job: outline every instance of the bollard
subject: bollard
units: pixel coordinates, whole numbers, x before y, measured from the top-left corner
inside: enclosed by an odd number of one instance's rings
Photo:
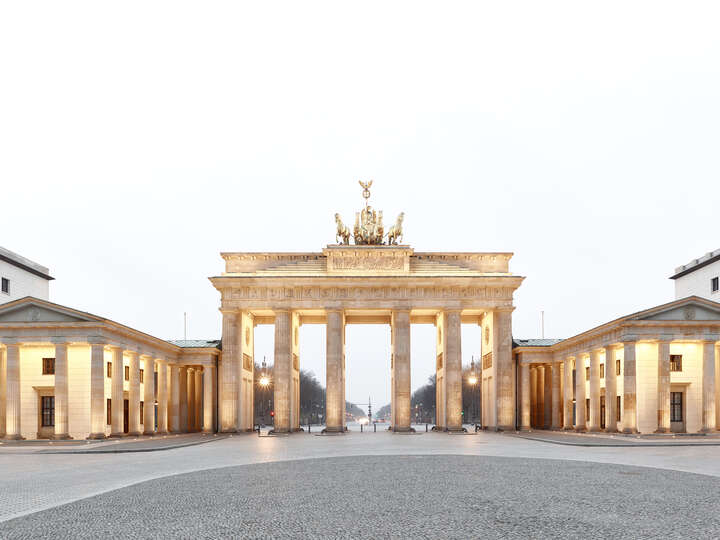
[[[373,425],[374,430],[373,428],[374,433],[375,431],[376,433],[376,429],[377,425],[375,422]]]
[[[363,424],[360,424],[361,429],[361,433],[363,433]]]
[[[308,424],[308,432],[310,435],[311,431],[311,424]]]
[[[428,432],[428,425],[427,422],[425,427],[427,429],[424,431]]]

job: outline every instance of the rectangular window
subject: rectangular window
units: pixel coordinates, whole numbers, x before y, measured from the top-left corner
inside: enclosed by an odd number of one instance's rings
[[[616,405],[616,419],[618,422],[621,421],[621,410],[622,412],[621,403],[621,396],[617,396]]]
[[[616,361],[616,374],[618,377],[621,373],[621,362],[618,358]]]
[[[2,292],[8,294],[11,292],[9,290],[10,286],[10,282],[8,278],[2,278],[1,282]]]
[[[585,415],[586,421],[589,420],[590,416],[590,400],[588,397],[586,400],[586,410]]]
[[[601,379],[605,378],[605,366],[604,364],[600,364],[600,377]]]
[[[711,279],[711,292],[718,292],[720,289],[720,277],[715,277]]]
[[[54,426],[54,415],[55,411],[54,402],[54,396],[42,396],[41,399],[41,423],[42,427],[50,427]]]
[[[140,383],[144,383],[144,369],[140,369],[139,372],[139,381]]]
[[[671,392],[670,409],[670,422],[683,422],[683,392]]]
[[[140,414],[140,424],[144,424],[144,402],[142,401],[140,401],[140,406],[139,410]]]
[[[682,370],[682,355],[670,355],[670,371],[673,372],[681,372]]]
[[[129,381],[129,366],[124,366],[124,379],[125,381]]]
[[[112,418],[112,414],[111,399],[107,399],[106,404],[106,423],[107,425],[111,425]]]
[[[591,368],[587,367],[585,369],[585,380],[588,381],[590,380],[590,369]]]
[[[112,362],[107,362],[107,378],[112,378]]]
[[[55,375],[55,358],[42,358],[42,375]]]

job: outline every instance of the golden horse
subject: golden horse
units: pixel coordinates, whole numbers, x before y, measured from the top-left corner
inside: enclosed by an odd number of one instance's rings
[[[390,227],[387,235],[388,239],[388,245],[398,245],[398,242],[402,240],[403,236],[402,224],[404,219],[404,212],[401,212],[398,217],[396,223]]]
[[[349,245],[350,230],[342,221],[340,215],[336,212],[335,217],[337,226],[336,235],[336,243],[340,237],[341,241],[340,244],[345,245]]]

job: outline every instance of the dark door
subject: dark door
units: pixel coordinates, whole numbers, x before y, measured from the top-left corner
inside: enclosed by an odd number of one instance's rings
[[[128,433],[129,431],[129,400],[125,398],[123,408],[123,426],[124,433]]]
[[[605,430],[606,422],[606,411],[605,396],[600,396],[600,427]]]

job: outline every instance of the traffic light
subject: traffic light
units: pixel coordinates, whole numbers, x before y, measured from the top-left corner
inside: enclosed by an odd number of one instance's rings
[[[274,411],[271,411],[270,414],[271,417],[274,417]]]

